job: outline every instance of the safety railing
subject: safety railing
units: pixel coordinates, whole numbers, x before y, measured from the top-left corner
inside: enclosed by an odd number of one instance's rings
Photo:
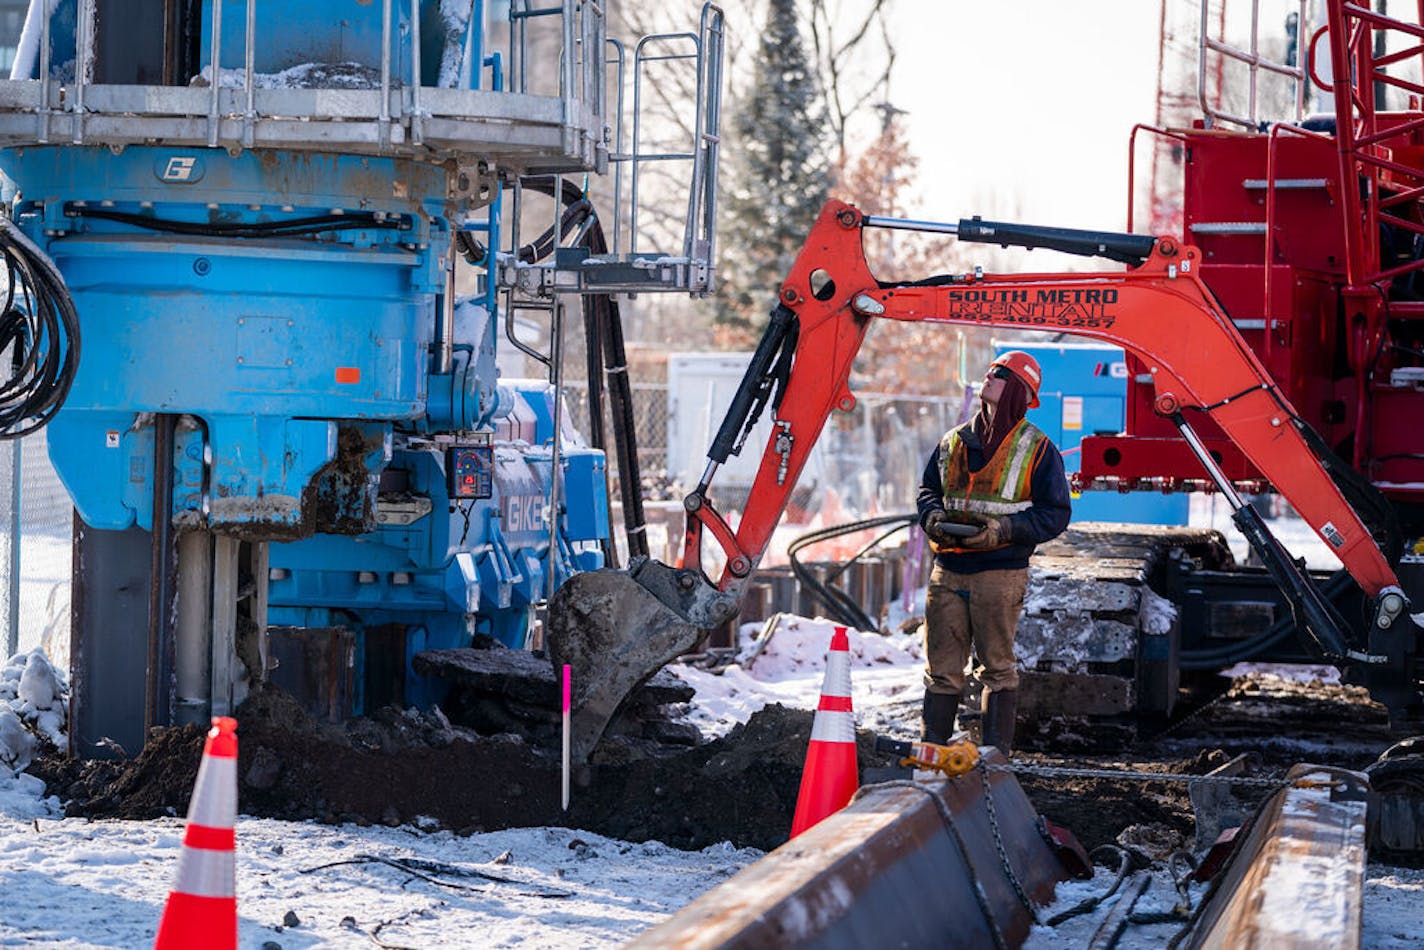
[[[1252,0],[1247,48],[1243,49],[1225,41],[1223,36],[1225,0],[1201,0],[1197,89],[1199,104],[1208,127],[1224,123],[1252,130],[1258,129],[1262,121],[1259,97],[1259,86],[1262,72],[1278,75],[1292,82],[1295,96],[1293,115],[1270,116],[1274,120],[1300,121],[1306,114],[1308,77],[1300,40],[1310,31],[1309,0],[1297,0],[1297,10],[1293,12],[1296,55],[1277,60],[1262,53],[1261,46],[1261,19],[1260,0]],[[1233,62],[1245,65],[1248,75],[1246,113],[1229,112],[1219,101],[1213,102],[1212,80],[1218,95],[1222,89],[1226,65]],[[1212,12],[1218,13],[1218,24],[1212,24]]]
[[[1346,227],[1347,279],[1352,286],[1379,285],[1406,274],[1424,270],[1424,258],[1386,267],[1381,260],[1379,235],[1382,227],[1416,235],[1424,234],[1424,227],[1415,220],[1424,198],[1424,166],[1410,154],[1398,154],[1386,143],[1403,142],[1424,127],[1424,117],[1401,121],[1383,116],[1375,94],[1391,88],[1403,91],[1416,102],[1424,95],[1424,84],[1403,75],[1399,67],[1413,59],[1416,74],[1424,63],[1424,9],[1415,8],[1416,22],[1405,22],[1371,10],[1368,5],[1347,2],[1330,4],[1328,23],[1311,38],[1312,49],[1327,36],[1332,62],[1340,64],[1329,83],[1312,73],[1312,80],[1334,96],[1337,123],[1336,136],[1343,166],[1352,169],[1358,178],[1372,182],[1368,188],[1342,187],[1346,222],[1364,221],[1364,228]],[[1392,302],[1389,309],[1396,315],[1422,312],[1415,302]],[[1391,51],[1390,46],[1400,40],[1404,45]],[[1340,81],[1339,76],[1350,76],[1352,81]]]
[[[716,198],[719,154],[725,35],[724,12],[710,1],[702,7],[698,31],[655,34],[640,39],[632,55],[631,147],[625,151],[625,87],[628,59],[623,45],[615,41],[604,41],[601,65],[616,96],[608,138],[613,147],[609,160],[614,180],[614,209],[608,253],[575,260],[522,262],[515,251],[521,247],[520,230],[524,187],[517,182],[512,190],[506,227],[510,252],[499,264],[498,285],[523,296],[543,298],[564,294],[676,291],[702,295],[712,292],[714,281]],[[679,250],[649,252],[640,249],[643,170],[654,164],[682,163],[687,169],[686,215]],[[671,150],[652,149],[645,146],[645,127],[650,123],[643,92],[648,65],[659,62],[687,64],[694,87],[691,116],[660,118],[687,129],[687,146]],[[562,201],[555,201],[548,233],[559,234]],[[563,194],[563,182],[554,180],[553,194]],[[628,201],[624,201],[625,175],[628,183]]]
[[[557,90],[530,93],[523,82],[499,92],[482,77],[492,60],[485,57],[484,0],[434,3],[448,26],[450,16],[464,13],[464,30],[447,30],[440,64],[421,63],[422,48],[432,48],[421,36],[422,10],[431,0],[379,0],[379,48],[356,76],[317,62],[301,76],[260,72],[263,51],[287,30],[292,5],[258,0],[207,0],[203,7],[204,70],[169,85],[95,81],[98,44],[94,29],[125,29],[120,18],[94,18],[100,0],[65,0],[35,4],[49,13],[28,18],[13,79],[0,80],[0,147],[52,143],[117,147],[146,144],[244,149],[277,148],[479,161],[523,172],[602,170],[607,159],[603,93],[605,16],[602,4],[585,0],[557,0],[545,9],[531,10],[525,0],[510,0],[510,58],[526,76],[532,63],[526,47],[529,17],[558,18],[560,40],[538,56],[543,75],[557,75]],[[72,39],[74,60],[54,63],[57,40],[66,52]],[[60,12],[75,15],[72,31],[58,28]],[[241,42],[232,42],[232,34],[240,22]]]

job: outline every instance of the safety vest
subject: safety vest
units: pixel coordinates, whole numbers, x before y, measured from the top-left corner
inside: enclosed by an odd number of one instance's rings
[[[967,514],[998,517],[1029,509],[1033,505],[1031,486],[1033,471],[1046,436],[1025,418],[1001,442],[995,454],[976,472],[969,472],[968,447],[960,434],[966,426],[959,426],[945,434],[939,445],[944,508],[951,520],[965,523],[974,521]]]

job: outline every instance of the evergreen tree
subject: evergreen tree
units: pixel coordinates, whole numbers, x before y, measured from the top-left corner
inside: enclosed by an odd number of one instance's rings
[[[767,18],[753,64],[752,84],[735,111],[731,125],[736,137],[728,155],[731,174],[724,177],[724,213],[719,232],[719,272],[722,281],[717,320],[727,329],[751,339],[763,324],[780,286],[828,194],[831,180],[825,100],[805,52],[796,0],[769,0]]]

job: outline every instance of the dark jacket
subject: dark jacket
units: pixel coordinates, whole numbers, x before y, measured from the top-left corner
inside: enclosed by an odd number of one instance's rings
[[[1053,539],[1064,531],[1071,517],[1071,497],[1061,454],[1049,439],[1043,439],[1043,449],[1035,464],[1030,483],[1032,504],[1029,509],[1006,516],[1010,525],[1009,546],[991,551],[936,554],[936,563],[956,573],[969,574],[989,570],[1026,568],[1037,544]],[[941,474],[940,449],[938,445],[930,456],[923,473],[918,494],[918,508],[921,527],[930,511],[944,509],[944,489]],[[970,426],[965,426],[961,434],[967,450],[970,471],[979,471],[985,463],[980,442]]]

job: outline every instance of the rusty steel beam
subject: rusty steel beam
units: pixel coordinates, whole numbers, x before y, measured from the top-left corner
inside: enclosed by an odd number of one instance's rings
[[[752,948],[806,946],[841,948],[916,946],[1019,946],[1034,922],[1009,879],[992,827],[996,823],[1008,865],[1028,896],[1040,907],[1051,902],[1054,886],[1067,875],[1035,826],[1036,813],[1014,777],[1006,772],[988,772],[994,824],[990,820],[982,772],[976,771],[949,781],[871,785],[858,800],[745,869],[629,945],[641,948]],[[986,759],[992,765],[1006,762],[996,750],[988,749]]]
[[[1361,914],[1366,857],[1367,777],[1361,773],[1312,765],[1295,765],[1288,774],[1289,780],[1316,783],[1311,787],[1287,787],[1266,802],[1220,883],[1199,915],[1187,945],[1193,948],[1330,948],[1334,950],[1358,948],[1361,942]]]

